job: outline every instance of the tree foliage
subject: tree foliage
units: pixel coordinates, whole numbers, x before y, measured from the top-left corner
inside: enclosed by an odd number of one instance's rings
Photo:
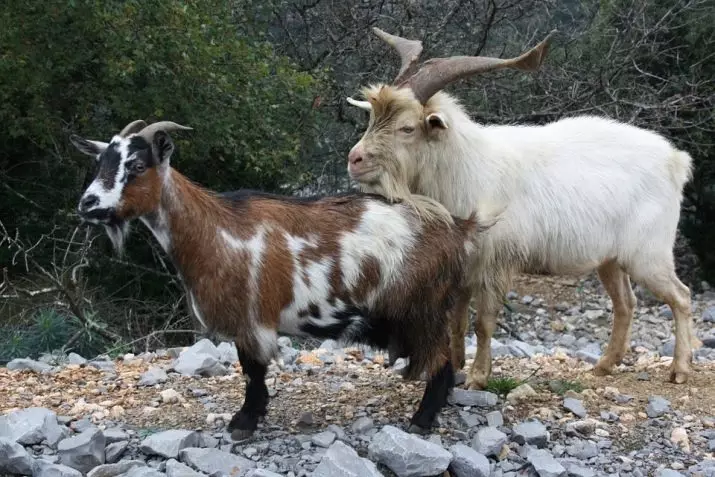
[[[130,245],[126,261],[111,257],[103,237],[92,245],[73,231],[78,224],[74,211],[80,193],[93,173],[94,164],[70,148],[69,133],[105,140],[133,119],[171,120],[193,127],[195,131],[173,135],[179,146],[172,163],[197,182],[221,190],[245,187],[300,193],[330,193],[348,188],[345,157],[366,127],[366,114],[344,101],[368,83],[391,81],[400,66],[395,53],[370,32],[373,26],[424,42],[423,58],[460,54],[511,57],[532,46],[554,28],[559,30],[541,71],[531,74],[503,70],[453,83],[447,89],[463,101],[475,120],[482,122],[536,124],[578,114],[604,115],[657,131],[694,156],[696,170],[685,194],[681,230],[697,253],[696,261],[680,239],[676,246],[684,281],[698,288],[697,260],[709,281],[715,281],[715,142],[715,3],[711,0],[448,0],[419,3],[411,0],[363,0],[354,3],[331,0],[124,0],[108,2],[93,0],[48,0],[44,2],[6,2],[0,13],[0,222],[12,233],[17,229],[37,262],[66,281],[59,263],[80,263],[87,280],[68,280],[88,287],[83,327],[102,334],[101,322],[122,336],[133,337],[164,327],[191,328],[181,305],[181,290],[170,267],[145,230]],[[0,264],[9,269],[9,282],[23,285],[7,294],[14,296],[34,277],[18,252],[0,245]],[[0,305],[0,318],[22,316],[32,323],[39,310]],[[65,260],[79,249],[88,260]],[[54,298],[43,301],[43,309],[56,305]],[[0,277],[0,297],[8,279]]]

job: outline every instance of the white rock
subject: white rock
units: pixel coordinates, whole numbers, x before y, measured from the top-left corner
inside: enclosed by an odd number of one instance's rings
[[[64,439],[58,443],[58,453],[61,463],[78,470],[83,473],[87,473],[95,467],[105,463],[105,446],[106,442],[102,431],[96,428],[90,428],[77,435]]]
[[[211,340],[204,338],[187,349],[184,353],[190,352],[203,354],[207,354],[213,357],[217,360],[220,360],[221,353]]]
[[[389,468],[399,477],[410,477],[431,476],[440,474],[447,469],[452,459],[452,454],[440,446],[429,442],[414,435],[403,431],[391,425],[386,425],[374,436],[368,448],[368,455],[374,461],[384,464]]]
[[[463,444],[455,444],[449,450],[453,456],[449,469],[453,477],[489,477],[490,473],[490,466],[488,458],[470,447]]]
[[[228,374],[228,371],[219,363],[218,358],[205,353],[199,353],[194,351],[190,348],[179,356],[172,365],[173,369],[180,374],[188,376],[220,376]]]
[[[508,393],[506,398],[508,402],[512,404],[516,404],[524,400],[526,400],[536,395],[536,393],[532,387],[528,384],[525,383],[518,386]]]
[[[176,390],[172,389],[167,389],[160,392],[161,399],[163,403],[169,404],[176,403],[183,400],[180,394]]]
[[[374,463],[367,459],[360,457],[356,451],[342,442],[338,441],[330,446],[312,475],[312,477],[382,477],[383,474],[378,471]]]
[[[690,453],[690,444],[687,431],[684,427],[677,427],[672,430],[670,439],[672,443],[679,447],[683,452]]]
[[[176,459],[183,448],[197,447],[200,443],[200,435],[197,431],[174,429],[156,433],[151,435],[144,439],[140,446],[140,450],[147,455],[158,455],[168,459]]]
[[[235,343],[231,342],[221,342],[217,348],[219,352],[219,362],[231,365],[239,361],[237,349]]]

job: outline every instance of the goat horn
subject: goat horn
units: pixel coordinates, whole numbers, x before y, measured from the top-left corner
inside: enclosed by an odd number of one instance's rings
[[[477,56],[454,56],[446,58],[434,58],[423,63],[418,70],[406,79],[402,74],[398,75],[399,81],[393,82],[400,87],[410,87],[419,101],[424,104],[437,92],[450,83],[469,76],[505,68],[511,68],[526,71],[535,71],[539,69],[547,53],[552,38],[558,31],[553,29],[540,43],[518,57],[505,59]],[[397,42],[394,38],[405,40],[394,36],[390,41]],[[406,68],[403,54],[403,69]],[[414,64],[410,64],[408,68],[413,69]]]
[[[411,40],[390,34],[374,26],[372,31],[380,38],[395,49],[399,54],[401,58],[401,67],[394,81],[395,85],[401,83],[414,72],[419,57],[423,49],[421,41],[415,40]]]
[[[144,138],[147,142],[151,143],[156,132],[161,130],[167,132],[177,130],[194,130],[190,127],[186,127],[171,121],[158,121],[160,122],[153,123],[147,126],[136,134]]]
[[[373,108],[372,107],[369,101],[362,101],[356,100],[350,97],[346,97],[347,102],[352,105],[365,110],[369,111]]]
[[[144,120],[136,120],[130,123],[126,126],[124,128],[119,134],[120,137],[125,137],[130,134],[135,133],[141,130],[147,126],[147,124]]]

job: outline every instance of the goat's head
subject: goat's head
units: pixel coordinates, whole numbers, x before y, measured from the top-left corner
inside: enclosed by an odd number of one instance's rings
[[[78,204],[78,212],[82,220],[104,226],[116,250],[121,251],[130,220],[156,212],[159,206],[163,184],[168,176],[170,158],[175,147],[167,131],[192,129],[169,121],[162,121],[148,125],[142,120],[136,120],[128,125],[108,143],[81,138],[75,135],[70,136],[71,143],[80,151],[95,158],[98,165],[97,174],[83,194]]]
[[[392,85],[380,85],[364,88],[362,92],[366,100],[361,102],[348,97],[349,104],[370,111],[370,121],[367,129],[361,139],[351,150],[348,157],[348,171],[352,179],[356,180],[363,190],[380,193],[392,199],[402,198],[409,193],[408,188],[414,182],[418,169],[416,162],[426,148],[433,148],[437,142],[445,138],[445,134],[450,125],[446,111],[455,100],[439,92],[450,83],[469,76],[505,68],[534,71],[539,68],[547,52],[554,31],[532,49],[515,58],[504,59],[485,57],[456,56],[445,58],[433,58],[418,66],[417,62],[422,50],[422,42],[394,36],[374,27],[374,32],[400,54],[402,65]]]

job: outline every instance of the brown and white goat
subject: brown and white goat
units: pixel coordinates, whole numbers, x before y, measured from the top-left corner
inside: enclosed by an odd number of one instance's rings
[[[492,211],[500,215],[497,223],[480,236],[471,269],[477,309],[477,355],[467,378],[468,387],[485,387],[491,371],[490,341],[505,294],[515,273],[580,274],[596,270],[613,303],[614,319],[609,345],[594,370],[598,374],[609,374],[630,348],[630,329],[636,303],[630,278],[647,288],[671,307],[675,326],[675,351],[669,380],[678,383],[687,381],[692,350],[701,344],[692,330],[690,292],[674,273],[673,247],[684,186],[691,176],[691,157],[657,133],[606,118],[590,116],[569,117],[542,126],[476,124],[455,98],[441,90],[446,85],[466,76],[502,68],[538,69],[548,49],[550,36],[526,53],[511,59],[460,56],[429,60],[417,66],[422,42],[396,37],[377,29],[375,33],[399,51],[403,65],[393,85],[375,85],[364,90],[367,101],[349,101],[371,112],[368,128],[348,156],[348,171],[364,191],[381,193],[392,199],[409,200],[413,193],[430,197],[455,216],[465,217],[478,210],[487,215]],[[464,341],[453,335],[453,356],[464,356]],[[461,309],[462,331],[467,329],[468,308]],[[441,215],[441,209],[426,209],[426,214]]]
[[[116,249],[121,249],[131,220],[139,218],[151,231],[179,270],[193,314],[206,328],[234,338],[247,384],[245,401],[228,426],[235,439],[253,434],[259,419],[267,413],[268,393],[264,382],[268,363],[276,353],[278,333],[336,339],[389,349],[410,360],[406,378],[415,379],[424,371],[429,376],[425,392],[409,428],[417,432],[430,428],[455,382],[450,360],[448,322],[450,311],[460,301],[470,300],[462,264],[473,245],[476,219],[424,223],[409,204],[391,203],[379,196],[357,193],[331,197],[301,199],[248,191],[217,194],[194,183],[169,166],[174,145],[167,131],[190,129],[171,122],[147,124],[140,120],[132,123],[107,143],[72,136],[71,141],[81,151],[96,158],[100,169],[80,200],[78,210],[84,220],[104,226]]]

